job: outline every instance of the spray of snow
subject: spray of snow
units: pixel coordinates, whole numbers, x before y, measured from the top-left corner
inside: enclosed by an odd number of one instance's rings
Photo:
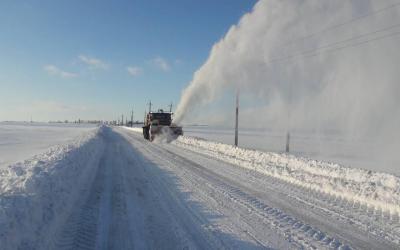
[[[171,130],[166,127],[164,127],[161,129],[161,133],[157,134],[157,136],[155,136],[154,143],[169,143],[177,138],[177,136],[173,134]]]
[[[398,68],[400,62],[399,37],[400,7],[393,1],[356,0],[334,1],[322,1],[316,0],[296,1],[260,0],[250,13],[244,15],[237,25],[232,26],[223,39],[214,45],[207,60],[195,73],[193,79],[183,92],[174,119],[176,123],[204,122],[204,118],[195,110],[206,105],[213,105],[227,94],[239,88],[243,99],[257,102],[257,108],[241,108],[241,126],[267,126],[271,128],[282,129],[316,131],[321,134],[330,131],[339,131],[349,138],[372,138],[375,144],[381,144],[382,151],[373,153],[382,158],[382,164],[390,162],[396,155],[400,139],[400,86],[398,82],[400,75]],[[232,124],[233,103],[229,112],[218,112],[219,123]],[[386,8],[392,4],[393,8]]]
[[[157,143],[161,144],[165,143],[169,143],[173,141],[177,138],[177,136],[173,134],[171,130],[166,127],[164,127],[160,130],[162,131],[156,135],[153,141],[153,143]],[[141,133],[142,133],[142,128],[140,127],[123,127],[123,128],[134,132]]]

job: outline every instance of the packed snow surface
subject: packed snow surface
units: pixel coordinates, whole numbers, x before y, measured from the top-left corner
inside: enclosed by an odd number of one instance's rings
[[[0,170],[0,249],[269,249],[398,249],[400,244],[399,193],[399,179],[393,175],[344,167],[334,164],[283,154],[270,153],[233,147],[225,144],[184,136],[170,143],[160,140],[149,142],[143,139],[141,130],[102,126],[98,128],[89,130],[72,140],[52,147],[45,152],[8,166]]]
[[[26,159],[38,154],[42,153],[52,146],[66,142],[71,139],[95,128],[95,125],[81,124],[40,123],[4,122],[0,122],[0,169],[12,163]]]

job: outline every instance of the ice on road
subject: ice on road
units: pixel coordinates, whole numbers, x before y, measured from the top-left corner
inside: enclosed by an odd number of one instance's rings
[[[29,176],[16,166],[0,173],[0,184],[8,178],[7,189],[0,189],[0,244],[5,249],[27,248],[32,249],[302,249],[398,249],[400,242],[399,217],[397,212],[367,205],[360,201],[351,201],[342,197],[331,194],[252,169],[240,166],[240,155],[236,156],[239,164],[221,157],[221,152],[213,154],[198,145],[189,146],[190,139],[179,140],[174,143],[151,143],[143,139],[140,133],[122,128],[101,127],[96,134],[81,140],[82,144],[71,146],[62,151],[64,156],[49,165],[45,174],[37,169],[37,165],[30,166]],[[36,222],[35,226],[21,227],[18,223],[27,223]],[[80,161],[77,167],[70,169],[70,163]],[[36,185],[26,185],[26,180],[35,180]],[[56,182],[47,181],[65,175],[65,179],[58,178]],[[13,206],[21,207],[16,213]],[[14,191],[13,186],[19,187],[18,192]]]

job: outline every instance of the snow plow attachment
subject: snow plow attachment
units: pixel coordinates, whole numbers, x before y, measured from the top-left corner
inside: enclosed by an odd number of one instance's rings
[[[172,113],[170,112],[163,112],[163,110],[159,110],[158,112],[151,112],[146,115],[143,128],[143,135],[145,139],[152,141],[158,137],[170,141],[177,138],[178,136],[183,135],[182,127],[176,125],[172,123],[172,117],[171,119]]]
[[[151,125],[149,126],[144,126],[143,129],[143,134],[145,139],[152,141],[156,138],[159,137],[165,139],[168,141],[178,138],[177,137],[184,134],[183,133],[182,127],[176,126],[163,126]]]

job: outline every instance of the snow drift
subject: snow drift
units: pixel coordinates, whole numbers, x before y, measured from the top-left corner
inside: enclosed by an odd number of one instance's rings
[[[104,126],[89,132],[73,140],[69,143],[53,147],[45,153],[35,156],[28,160],[14,164],[0,170],[0,240],[2,249],[32,249],[39,248],[43,242],[51,240],[53,234],[52,229],[59,222],[65,219],[65,213],[73,205],[82,184],[90,178],[89,173],[93,173],[93,168],[97,167],[104,145],[102,137]]]
[[[380,209],[393,215],[400,214],[400,178],[390,174],[376,172],[353,168],[344,167],[337,164],[313,160],[309,159],[285,154],[271,153],[264,152],[239,148],[230,145],[198,139],[193,137],[181,136],[172,144],[203,154],[219,159],[232,164],[252,170],[313,190],[343,198],[351,202],[358,202],[374,209]]]

